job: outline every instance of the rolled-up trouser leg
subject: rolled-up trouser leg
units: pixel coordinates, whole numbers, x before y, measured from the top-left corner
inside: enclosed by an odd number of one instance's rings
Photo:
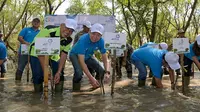
[[[184,56],[184,68],[187,70],[185,71],[186,70],[182,71],[184,72],[184,84],[187,88],[190,83],[190,76],[192,72],[191,73],[192,65],[193,61],[188,58]]]
[[[131,79],[132,77],[132,67],[131,63],[127,58],[126,65],[127,77]]]
[[[18,67],[16,73],[16,78],[14,79],[18,80],[22,80],[21,79],[24,69],[28,62],[28,55],[24,55],[18,54]]]
[[[139,87],[144,86],[145,86],[145,84],[147,73],[146,67],[143,63],[138,60],[132,60],[132,62],[138,70],[139,71],[138,80],[138,85]]]
[[[73,91],[79,91],[81,86],[80,84],[81,78],[82,80],[83,73],[82,69],[79,63],[78,56],[79,55],[71,54],[70,55],[70,59],[72,63],[74,69],[73,84]]]
[[[62,69],[60,76],[60,82],[57,84],[55,84],[55,92],[62,92],[63,91],[64,81],[64,69]],[[56,73],[57,73],[59,65],[59,61],[55,61],[50,59],[49,64],[52,70],[53,76],[54,78]]]
[[[43,83],[43,72],[40,62],[38,58],[33,56],[30,56],[30,62],[33,78],[33,83],[35,84],[39,84]]]
[[[38,58],[33,56],[30,56],[30,63],[32,72],[34,87],[34,91],[37,92],[42,92],[43,90],[43,72],[40,62]]]

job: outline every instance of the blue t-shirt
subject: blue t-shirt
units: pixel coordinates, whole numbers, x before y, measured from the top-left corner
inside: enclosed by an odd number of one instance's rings
[[[85,55],[85,60],[86,60],[92,56],[93,56],[94,52],[94,51],[98,50],[102,53],[100,54],[104,54],[106,53],[106,49],[104,47],[104,41],[101,37],[100,40],[96,42],[92,42],[90,39],[90,35],[88,33],[83,35],[82,35],[78,41],[72,48],[70,52],[70,56],[71,54],[75,54],[79,55],[77,54]]]
[[[191,60],[192,60],[192,57],[195,56],[196,56],[193,50],[194,43],[193,43],[191,44],[190,45],[190,52],[189,53],[185,53],[184,55]],[[200,56],[197,56],[198,60],[200,60]]]
[[[27,42],[32,43],[32,42],[37,34],[38,34],[40,30],[36,30],[32,27],[28,27],[23,29],[22,29],[18,36],[22,36],[25,41]],[[21,43],[20,46],[19,51],[21,51]]]
[[[6,59],[7,55],[7,52],[5,44],[2,42],[0,42],[0,60],[2,60]]]
[[[148,47],[144,47],[146,48],[141,48],[136,50],[132,53],[131,60],[134,61],[140,61],[146,65],[149,66],[152,71],[153,75],[157,78],[161,78],[162,68],[163,55],[168,51],[164,50],[161,50],[156,48]]]

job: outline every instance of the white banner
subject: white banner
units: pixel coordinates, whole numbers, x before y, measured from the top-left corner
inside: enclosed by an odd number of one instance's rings
[[[71,18],[76,20],[78,22],[78,26],[76,31],[80,31],[82,30],[83,22],[86,21],[90,21],[92,25],[96,23],[99,23],[103,25],[105,29],[106,32],[115,32],[116,27],[115,24],[115,20],[114,16],[110,16],[94,15],[47,15],[46,17],[45,15],[44,27],[48,26],[49,25],[53,25],[58,26],[62,23],[64,23],[67,18]]]

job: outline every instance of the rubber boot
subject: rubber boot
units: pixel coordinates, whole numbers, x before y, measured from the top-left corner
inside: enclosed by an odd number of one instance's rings
[[[149,74],[149,78],[153,77],[152,72],[150,69]]]
[[[81,85],[80,81],[79,83],[74,83],[73,81],[73,91],[76,92],[80,91]]]
[[[58,93],[62,93],[63,91],[63,89],[64,81],[60,81],[59,83],[55,85],[55,92]]]
[[[6,73],[1,73],[1,78],[4,78],[5,74]]]
[[[158,86],[156,84],[155,77],[153,77],[152,80],[152,84],[150,85],[154,86]]]
[[[127,73],[127,77],[130,79],[132,79],[132,73]]]
[[[188,76],[184,76],[184,83],[185,87],[189,87],[188,86],[190,83],[190,77]]]
[[[17,69],[16,74],[15,80],[17,81],[21,81],[22,74],[23,72],[19,70],[18,71]]]
[[[142,87],[146,85],[145,84],[146,80],[138,80],[138,87]]]
[[[34,84],[34,92],[36,93],[43,92],[43,84]]]

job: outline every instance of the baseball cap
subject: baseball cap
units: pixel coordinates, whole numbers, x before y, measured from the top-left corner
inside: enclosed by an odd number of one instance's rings
[[[66,19],[65,22],[65,26],[68,28],[72,28],[70,29],[76,30],[77,26],[77,22],[73,19]]]
[[[168,52],[164,55],[166,56],[164,57],[166,61],[167,62],[171,69],[176,70],[180,68],[179,60],[179,56],[173,52]]]
[[[162,43],[159,43],[160,47],[164,50],[167,50],[168,49],[168,45],[164,42],[160,42]]]
[[[184,33],[186,32],[182,29],[180,29],[179,28],[178,33]]]
[[[83,25],[87,27],[87,28],[91,28],[91,24],[90,21],[87,21],[83,22]]]
[[[200,45],[200,35],[199,33],[196,37],[197,44]]]
[[[101,24],[97,23],[94,23],[96,24],[92,25],[91,30],[91,32],[97,32],[101,34],[101,36],[104,32],[104,28]]]

